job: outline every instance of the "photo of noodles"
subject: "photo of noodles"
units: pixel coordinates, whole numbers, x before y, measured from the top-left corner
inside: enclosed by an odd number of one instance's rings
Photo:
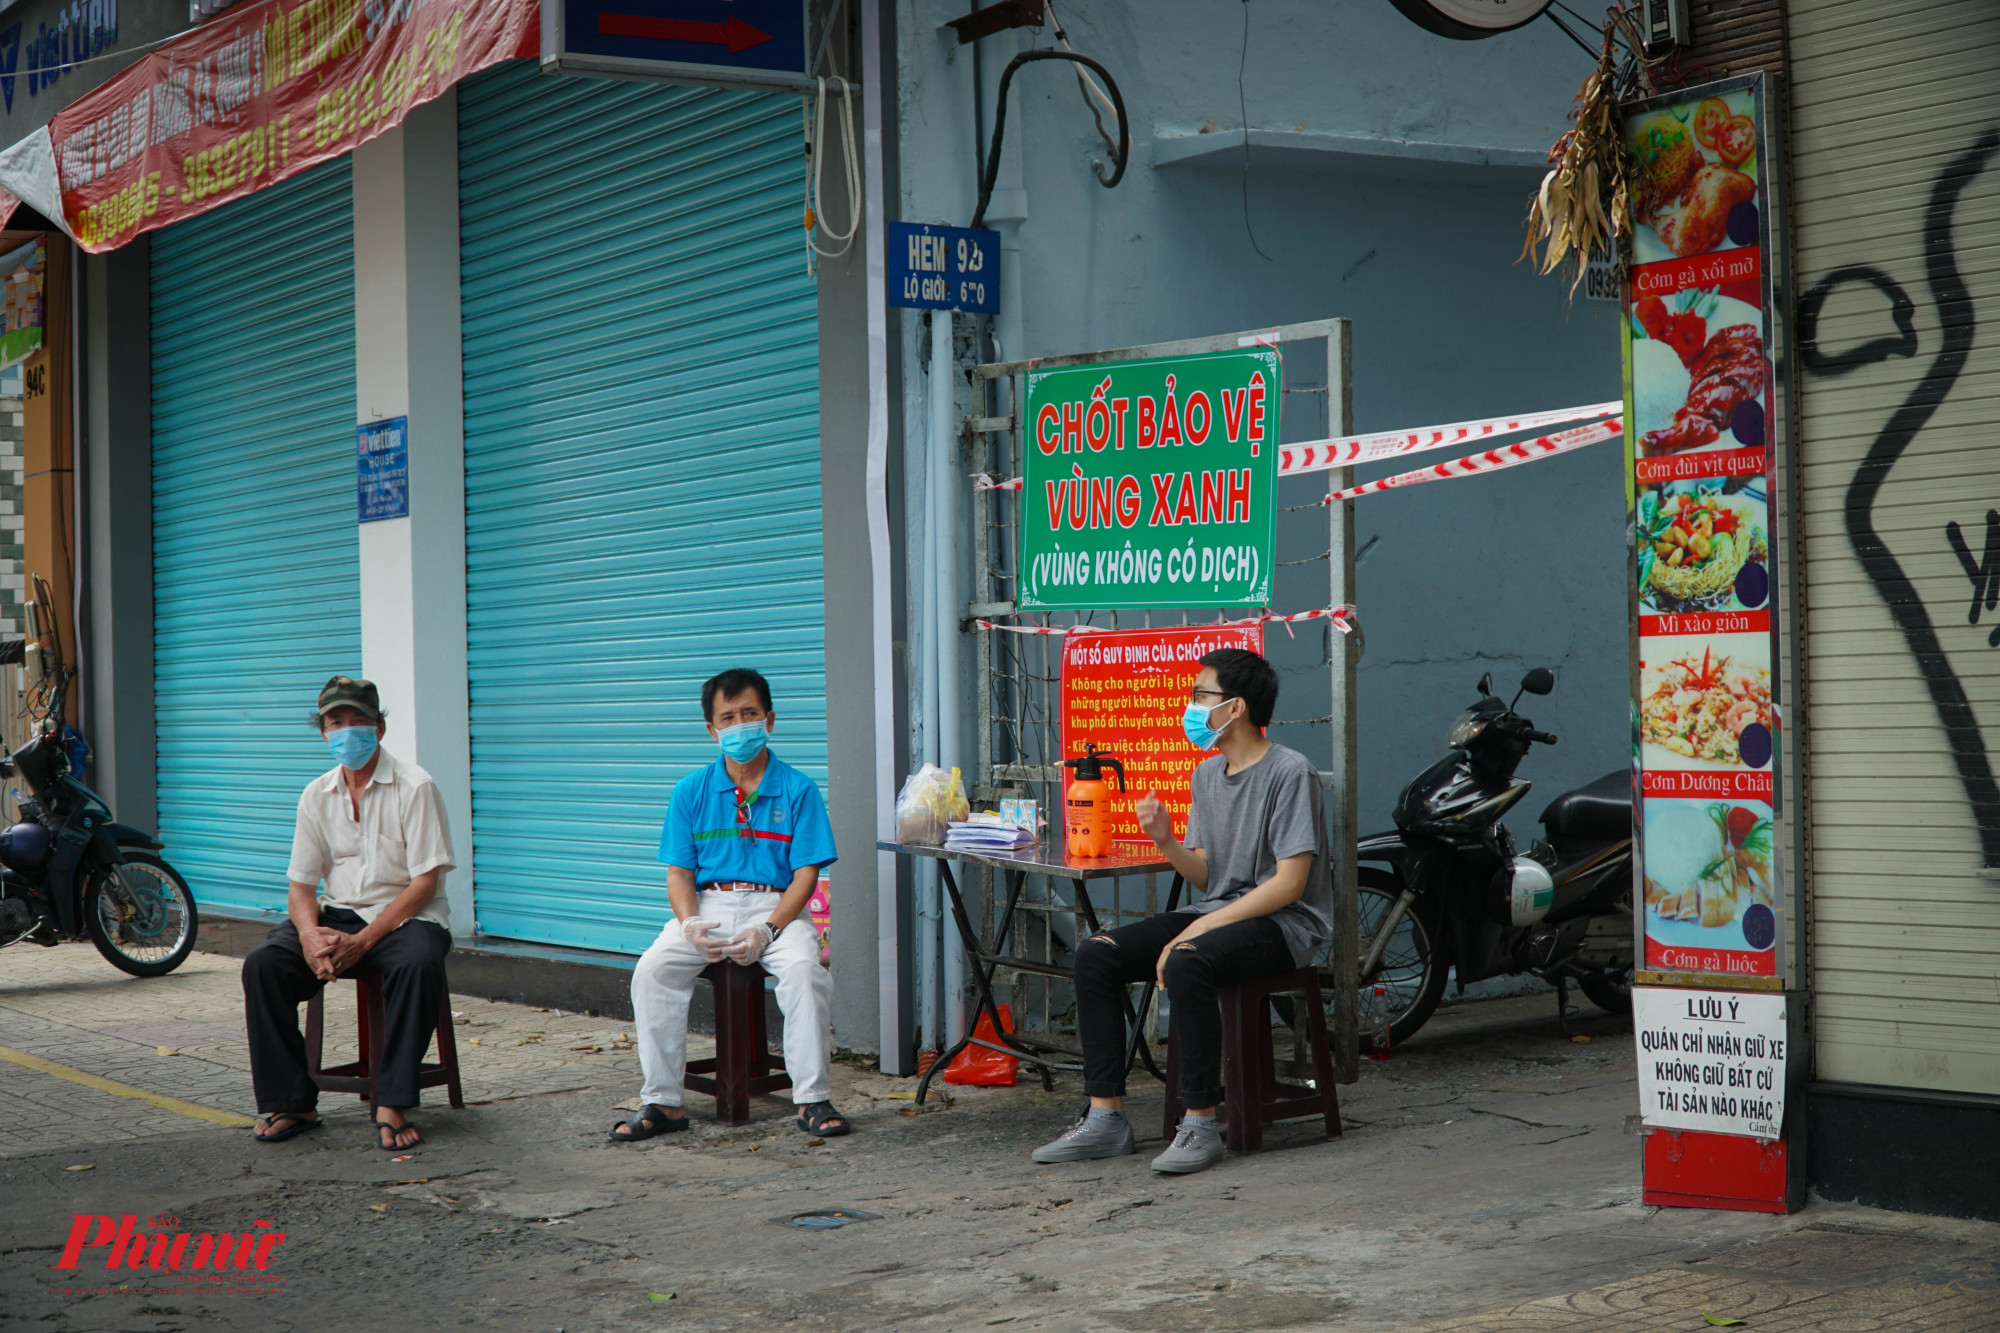
[[[1697,651],[1687,640],[1649,640],[1641,675],[1641,712],[1642,740],[1686,758],[1729,766],[1746,764],[1738,744],[1747,727],[1760,726],[1764,753],[1751,767],[1761,768],[1769,759],[1772,714],[1769,667],[1754,664],[1745,654],[1719,651],[1716,645],[1730,641],[1748,648],[1759,641],[1756,635],[1734,635],[1707,640]],[[1671,767],[1671,762],[1656,764],[1648,758],[1646,768]],[[1685,650],[1666,657],[1676,643]]]
[[[1654,612],[1755,609],[1767,603],[1768,577],[1741,579],[1746,564],[1768,565],[1768,548],[1764,524],[1766,508],[1761,494],[1726,494],[1723,478],[1648,488],[1640,496],[1637,565],[1641,600]]]

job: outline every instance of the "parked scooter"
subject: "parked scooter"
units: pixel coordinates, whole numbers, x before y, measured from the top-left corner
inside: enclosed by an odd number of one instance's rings
[[[105,959],[134,976],[160,976],[175,970],[192,950],[198,934],[198,914],[188,883],[157,853],[164,845],[139,829],[116,822],[109,805],[73,775],[62,705],[71,675],[49,626],[47,585],[38,578],[38,600],[29,606],[39,632],[23,646],[31,681],[29,708],[35,730],[25,745],[0,762],[0,777],[25,781],[28,793],[18,793],[20,820],[0,834],[0,949],[28,941],[47,946],[88,937]]]
[[[1459,986],[1495,976],[1529,974],[1553,983],[1566,1019],[1568,982],[1574,981],[1598,1008],[1629,1013],[1634,960],[1631,861],[1631,774],[1620,769],[1555,799],[1540,815],[1547,836],[1521,855],[1501,817],[1526,796],[1532,784],[1514,772],[1533,744],[1558,741],[1514,710],[1522,692],[1546,696],[1555,686],[1553,672],[1538,667],[1526,674],[1512,703],[1492,695],[1490,674],[1478,682],[1480,698],[1455,721],[1446,738],[1452,751],[1407,785],[1394,813],[1398,831],[1363,838],[1357,848],[1361,954],[1357,978],[1364,995],[1381,985],[1389,996],[1391,1042],[1403,1043],[1429,1019],[1443,996],[1449,970],[1455,967]]]

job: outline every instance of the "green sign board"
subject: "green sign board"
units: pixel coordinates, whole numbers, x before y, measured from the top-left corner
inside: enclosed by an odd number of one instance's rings
[[[1264,606],[1271,595],[1282,366],[1276,349],[1258,348],[1035,371],[1027,375],[1018,605],[1022,610]]]

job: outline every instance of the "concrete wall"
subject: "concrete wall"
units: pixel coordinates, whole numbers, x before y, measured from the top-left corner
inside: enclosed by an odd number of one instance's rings
[[[1375,430],[1613,399],[1620,393],[1615,313],[1516,263],[1527,199],[1589,59],[1550,25],[1467,44],[1429,36],[1385,4],[1330,6],[1283,0],[1223,6],[1163,0],[1062,10],[1074,46],[1112,69],[1129,110],[1134,153],[1122,184],[1100,188],[1088,163],[1107,156],[1069,70],[1047,61],[1016,73],[994,219],[1022,213],[1014,355],[1048,355],[1340,316],[1353,319],[1355,428]],[[1485,669],[1510,682],[1528,665],[1555,666],[1563,682],[1532,714],[1563,741],[1523,767],[1542,799],[1623,763],[1626,752],[1625,598],[1617,444],[1505,474],[1364,499],[1357,504],[1358,598],[1368,646],[1361,667],[1361,825],[1385,826],[1399,787],[1441,752],[1443,732]],[[1005,32],[965,49],[939,24],[966,11],[944,0],[899,0],[903,218],[966,225],[975,209],[974,59],[980,60],[988,129],[999,74],[1029,34]],[[1281,719],[1323,715],[1322,639],[1273,630],[1272,653],[1287,670]],[[1325,550],[1323,513],[1292,514],[1281,529],[1279,559],[1304,559]],[[1282,610],[1325,604],[1324,565],[1287,569],[1275,594]],[[1287,395],[1286,438],[1324,434],[1319,398]],[[1288,728],[1278,737],[1324,759],[1326,729]],[[1288,482],[1281,502],[1297,503],[1325,490],[1317,479]],[[901,313],[905,359],[916,358],[921,331],[913,313]],[[906,430],[922,423],[921,386],[905,395]],[[1294,385],[1321,375],[1298,356],[1286,368]],[[1251,128],[1245,226],[1244,106]]]

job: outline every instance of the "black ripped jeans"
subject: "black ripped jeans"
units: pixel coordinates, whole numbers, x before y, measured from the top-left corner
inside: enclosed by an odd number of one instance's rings
[[[1184,1105],[1194,1108],[1214,1107],[1222,1101],[1221,1026],[1218,988],[1294,970],[1297,966],[1280,927],[1266,916],[1220,926],[1191,940],[1192,947],[1172,950],[1165,971],[1172,1031],[1178,1047]],[[1123,1097],[1128,1049],[1124,1002],[1124,986],[1153,979],[1161,952],[1196,918],[1191,913],[1166,913],[1087,938],[1078,944],[1073,973],[1087,1097]]]

